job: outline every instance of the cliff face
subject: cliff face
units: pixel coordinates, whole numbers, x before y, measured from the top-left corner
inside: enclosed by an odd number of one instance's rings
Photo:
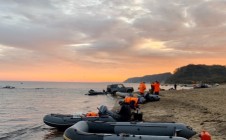
[[[171,76],[173,75],[169,72],[165,73],[159,74],[150,75],[146,75],[142,77],[135,77],[129,78],[123,82],[128,83],[140,83],[142,81],[149,83],[152,82],[156,81],[156,80],[160,82],[161,83],[165,83],[166,80]]]

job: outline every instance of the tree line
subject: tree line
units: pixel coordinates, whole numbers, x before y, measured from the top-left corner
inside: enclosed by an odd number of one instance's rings
[[[175,69],[174,73],[172,74],[169,72],[158,74],[150,75],[146,75],[142,77],[135,77],[129,78],[123,82],[130,83],[138,83],[142,81],[147,82],[149,83],[157,80],[158,81],[162,83],[172,84],[176,83],[181,84],[187,84],[206,83],[210,84],[217,83],[226,83],[226,66],[218,65],[207,65],[201,64],[197,65],[193,64],[188,64],[190,65],[180,67]]]
[[[175,70],[173,75],[169,77],[166,81],[166,83],[182,83],[186,84],[203,83],[211,83],[209,84],[216,83],[226,83],[226,66],[218,65],[206,65],[202,64],[198,65],[190,64],[189,65],[178,68]]]

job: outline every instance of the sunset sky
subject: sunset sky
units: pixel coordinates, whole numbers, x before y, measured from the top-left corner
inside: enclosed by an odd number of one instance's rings
[[[104,82],[123,81],[130,77],[134,77],[169,72],[173,72],[176,68],[190,64],[201,64],[214,65],[212,64],[226,65],[226,0],[0,0],[0,80],[27,81],[58,81],[81,82]]]

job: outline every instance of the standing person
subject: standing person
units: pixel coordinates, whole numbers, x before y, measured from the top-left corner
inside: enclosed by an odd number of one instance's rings
[[[138,89],[139,89],[140,94],[143,96],[144,96],[144,91],[145,93],[146,87],[145,82],[141,82]]]
[[[175,82],[174,87],[175,91],[177,88],[177,84]]]
[[[160,84],[157,80],[154,85],[154,93],[155,95],[159,95],[160,89]]]
[[[151,84],[151,88],[150,93],[153,94],[154,92],[155,82],[152,82]]]

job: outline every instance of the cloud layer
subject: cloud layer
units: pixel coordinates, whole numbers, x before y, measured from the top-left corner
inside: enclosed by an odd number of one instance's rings
[[[21,74],[25,71],[29,71],[40,72],[39,80],[68,80],[69,75],[73,75],[70,80],[75,81],[80,80],[89,81],[89,77],[93,81],[99,76],[99,81],[104,80],[121,80],[127,77],[134,76],[140,76],[148,74],[172,71],[179,66],[186,65],[190,63],[215,64],[220,64],[225,65],[226,41],[225,37],[226,33],[226,1],[222,0],[191,0],[187,1],[173,0],[169,1],[161,0],[151,0],[147,1],[137,0],[132,1],[114,0],[85,0],[81,1],[67,0],[24,0],[22,1],[10,0],[0,2],[0,57],[2,73],[3,80],[8,78],[3,76],[17,72]],[[32,79],[32,72],[30,72],[30,77],[24,80]],[[48,74],[55,73],[48,78]],[[113,78],[112,74],[119,75]],[[23,80],[22,77],[15,78]],[[58,75],[63,75],[54,79]],[[92,75],[89,74],[92,69]]]

